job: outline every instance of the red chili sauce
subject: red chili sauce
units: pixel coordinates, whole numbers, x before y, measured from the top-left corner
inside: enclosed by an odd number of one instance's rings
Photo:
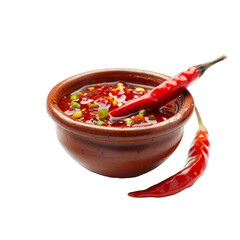
[[[149,126],[168,119],[177,113],[179,106],[177,103],[178,99],[172,101],[156,110],[142,109],[140,111],[124,117],[116,119],[110,117],[108,112],[125,104],[134,99],[143,95],[152,89],[152,86],[139,85],[126,82],[114,82],[110,83],[104,83],[84,86],[84,87],[74,92],[68,96],[65,96],[60,100],[59,105],[60,109],[68,115],[77,120],[88,124],[92,124],[104,126],[123,127],[136,127]]]

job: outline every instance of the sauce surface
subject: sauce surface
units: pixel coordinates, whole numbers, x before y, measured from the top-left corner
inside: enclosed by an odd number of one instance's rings
[[[116,119],[110,117],[108,112],[125,104],[134,99],[143,95],[152,89],[152,86],[139,85],[126,82],[113,82],[111,83],[104,83],[84,86],[84,87],[74,92],[68,96],[64,96],[59,102],[60,109],[66,114],[77,120],[88,124],[92,124],[104,126],[123,127],[129,128],[130,127],[140,127],[149,126],[168,119],[177,113],[179,105],[177,103],[178,98],[170,102],[156,110],[142,109],[139,111],[128,116]]]

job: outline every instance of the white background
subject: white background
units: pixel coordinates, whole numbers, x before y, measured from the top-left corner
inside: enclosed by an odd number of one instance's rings
[[[1,138],[0,151],[0,239],[32,239],[85,239],[197,239],[239,239],[239,178],[239,120],[239,55],[240,51],[239,25],[240,19],[238,1],[231,0],[171,1],[107,1],[103,0],[99,1],[29,1],[1,1],[0,8],[1,40],[0,51],[0,82],[1,117],[0,134]],[[47,115],[45,106],[47,95],[51,88],[63,79],[82,72],[94,69],[119,67],[152,70],[171,76],[190,67],[216,58],[223,54],[227,55],[228,59],[214,66],[205,73],[202,78],[189,88],[201,113],[202,118],[210,133],[211,147],[209,163],[204,175],[198,180],[194,186],[174,196],[159,199],[155,198],[136,199],[126,196],[129,191],[144,189],[168,177],[181,169],[185,162],[189,146],[198,127],[195,114],[185,126],[185,134],[179,147],[163,165],[147,174],[132,179],[116,179],[105,177],[89,172],[69,157],[57,141],[54,122]]]

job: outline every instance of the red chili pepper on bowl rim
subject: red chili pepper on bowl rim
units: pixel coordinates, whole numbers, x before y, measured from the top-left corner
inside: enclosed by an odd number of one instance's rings
[[[110,111],[109,115],[114,118],[128,115],[135,112],[140,109],[151,109],[158,108],[163,105],[172,100],[178,96],[187,89],[188,86],[196,79],[202,76],[205,71],[211,66],[220,61],[224,60],[227,57],[224,55],[214,60],[203,64],[202,64],[191,67],[186,71],[180,73],[166,81],[165,81],[156,87],[151,90],[151,91],[136,99],[135,99],[124,105],[111,111]]]

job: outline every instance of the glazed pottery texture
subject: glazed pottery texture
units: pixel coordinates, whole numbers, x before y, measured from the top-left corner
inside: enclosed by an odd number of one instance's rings
[[[183,93],[179,99],[179,111],[172,117],[162,122],[146,127],[121,128],[115,127],[107,127],[84,123],[72,118],[61,111],[58,105],[59,100],[63,97],[86,85],[97,83],[123,81],[130,82],[136,84],[142,84],[152,86],[156,86],[170,77],[157,73],[148,71],[131,69],[104,69],[91,71],[76,75],[65,80],[56,85],[49,93],[47,101],[47,109],[49,114],[56,123],[57,136],[61,144],[70,155],[83,166],[91,171],[105,176],[122,178],[125,177],[134,177],[145,173],[159,166],[176,148],[180,142],[183,134],[184,126],[193,111],[194,103],[192,96],[187,90]]]

